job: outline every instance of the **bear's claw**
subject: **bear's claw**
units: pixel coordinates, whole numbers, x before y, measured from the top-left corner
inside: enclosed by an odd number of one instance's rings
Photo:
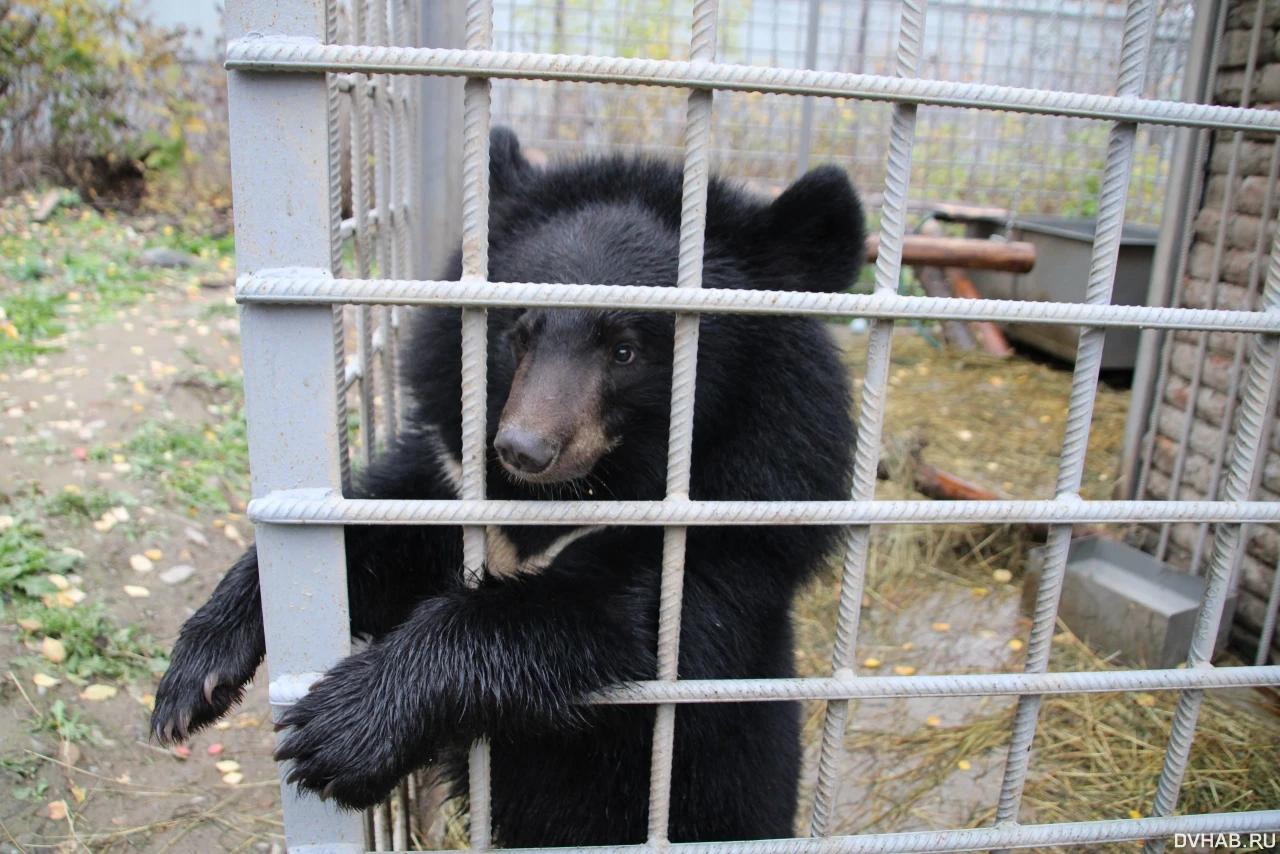
[[[160,743],[169,746],[186,741],[191,735],[222,717],[241,699],[244,689],[256,670],[261,657],[244,639],[244,635],[230,632],[215,633],[187,628],[174,647],[170,665],[155,692],[156,699],[151,721],[152,736]]]
[[[220,676],[216,673],[212,673],[205,677],[203,685],[203,693],[206,703],[213,705],[214,701],[213,696],[214,689],[220,684]]]

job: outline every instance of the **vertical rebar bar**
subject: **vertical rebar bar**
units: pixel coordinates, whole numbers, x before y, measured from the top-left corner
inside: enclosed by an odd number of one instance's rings
[[[337,74],[327,72],[325,76],[328,95],[327,138],[328,146],[330,239],[331,271],[335,278],[342,276],[343,242],[341,235],[342,205],[342,145],[339,129],[339,90]],[[346,383],[339,382],[334,416],[338,425],[338,435],[341,485],[345,491],[351,486],[351,467],[349,441]],[[346,342],[343,305],[336,305],[332,308],[335,377],[342,378],[345,374],[346,355],[345,350]],[[326,2],[326,44],[337,43],[338,27],[338,9],[336,0]]]
[[[1225,501],[1246,501],[1266,457],[1266,448],[1262,446],[1262,439],[1274,417],[1280,336],[1264,334],[1257,337],[1242,397],[1235,446],[1223,492]],[[1187,666],[1193,668],[1210,666],[1238,552],[1245,547],[1241,524],[1218,524],[1204,595],[1193,632]],[[1170,816],[1176,807],[1204,694],[1202,689],[1182,691],[1175,710],[1170,737],[1152,808],[1152,816]],[[1273,242],[1267,277],[1260,309],[1269,312],[1280,312],[1280,234],[1279,230]],[[1152,840],[1146,844],[1146,854],[1160,854],[1165,848],[1165,840]]]
[[[1250,337],[1241,335],[1236,338],[1219,436],[1209,483],[1205,498],[1214,501],[1219,492],[1237,404],[1246,346]],[[1267,224],[1271,222],[1275,193],[1280,177],[1280,139],[1273,144],[1268,173],[1268,181],[1254,249],[1255,263],[1250,266],[1244,308],[1251,309],[1255,302],[1262,271],[1262,264],[1267,238]],[[1192,574],[1199,574],[1209,528],[1206,522],[1199,527],[1190,567]],[[1223,219],[1227,218],[1227,211],[1223,210]],[[1171,492],[1171,499],[1177,495]]]
[[[405,213],[408,206],[407,165],[407,139],[405,94],[412,81],[401,75],[388,75],[387,106],[388,148],[391,158],[387,179],[390,220],[388,227],[391,263],[390,274],[393,278],[407,278],[410,253]],[[388,391],[387,432],[389,439],[398,434],[400,411],[395,376],[398,366],[401,307],[392,305],[384,318],[388,324],[383,343],[383,354],[386,364],[390,365],[391,380],[386,386]],[[405,23],[401,0],[382,0],[386,3],[388,44],[405,45]]]
[[[390,806],[389,801],[384,801],[371,810],[373,818],[373,840],[374,850],[378,852],[392,851],[391,834],[390,829],[391,825]]]
[[[371,252],[368,215],[372,191],[368,161],[367,143],[372,133],[372,114],[370,76],[363,74],[354,74],[352,86],[351,144],[352,158],[352,203],[354,223],[353,244],[358,278],[369,278],[371,271]],[[357,309],[357,361],[360,371],[360,427],[364,462],[367,467],[374,460],[376,445],[376,408],[374,404],[376,393],[373,342],[373,308],[362,304]],[[352,39],[354,44],[363,44],[366,36],[366,0],[352,0]]]
[[[677,283],[680,288],[701,288],[708,191],[711,174],[711,137],[713,94],[710,90],[695,90],[688,95]],[[677,314],[675,328],[667,472],[667,502],[689,501],[690,472],[697,363],[699,318],[696,314]],[[678,679],[679,642],[687,527],[665,528],[664,532],[658,628],[657,678],[668,682]],[[648,834],[651,843],[664,843],[668,838],[674,746],[675,705],[665,704],[656,708],[651,770]],[[717,0],[696,0],[693,13],[690,59],[694,62],[714,62],[716,46]]]
[[[392,805],[392,816],[393,820],[392,833],[392,843],[394,851],[406,851],[409,846],[409,801],[408,778],[398,784]]]
[[[390,171],[392,154],[391,123],[391,74],[378,74],[372,80],[374,95],[374,177],[377,215],[375,248],[378,276],[391,276],[393,261],[392,191]],[[378,326],[382,331],[381,349],[379,353],[379,385],[383,406],[384,441],[388,446],[395,437],[397,417],[395,353],[392,338],[391,307],[379,305],[376,309]],[[373,43],[380,46],[388,45],[387,18],[387,0],[372,0],[368,31]]]
[[[1093,252],[1085,302],[1098,305],[1109,305],[1117,266],[1137,128],[1132,123],[1116,123],[1111,130],[1100,196]],[[1077,500],[1083,476],[1088,436],[1094,409],[1106,331],[1095,327],[1084,327],[1080,332],[1056,489],[1058,500]],[[1072,531],[1072,525],[1054,525],[1050,528],[1024,667],[1026,672],[1043,672],[1047,670]],[[1039,695],[1022,695],[1017,705],[996,818],[997,825],[1017,822],[1041,700]],[[1116,92],[1122,97],[1139,95],[1144,81],[1149,29],[1154,25],[1155,4],[1150,0],[1129,0]]]
[[[396,74],[393,79],[392,99],[393,157],[392,165],[393,187],[392,193],[394,210],[393,220],[395,233],[395,255],[393,265],[396,271],[395,278],[408,278],[410,251],[406,213],[408,209],[411,190],[409,183],[408,93],[413,82],[412,78]],[[389,0],[392,45],[407,46],[407,11],[403,0]]]
[[[798,155],[796,169],[796,177],[803,175],[809,168],[811,153],[815,98],[805,97],[801,104],[801,118],[797,148]],[[822,0],[809,0],[807,8],[808,12],[805,55],[805,68],[816,69],[819,37],[819,30],[822,8]]]
[[[491,82],[486,78],[467,78],[464,87],[463,118],[463,222],[462,255],[463,279],[488,279],[489,177],[489,142],[491,118]],[[487,311],[483,309],[462,309],[462,499],[484,500],[487,462]],[[473,744],[469,758],[470,845],[473,850],[487,850],[491,843],[489,746],[481,739]],[[493,33],[493,0],[468,0],[466,8],[466,48],[473,50],[491,49]],[[468,585],[477,586],[485,573],[486,535],[484,526],[464,527],[464,564]]]
[[[406,249],[410,254],[407,268],[413,276],[425,278],[429,273],[424,269],[418,269],[420,253],[412,250],[412,244],[419,238],[414,232],[421,220],[418,209],[420,202],[419,188],[421,184],[420,151],[420,115],[419,110],[422,88],[421,81],[416,81],[407,91],[407,145],[410,152],[406,177],[407,185],[404,192],[405,203],[403,213],[405,231],[408,236]],[[414,0],[403,0],[406,7],[407,44],[416,46],[420,44],[421,23],[419,12],[419,3]]]
[[[1258,649],[1255,656],[1255,665],[1260,666],[1265,665],[1268,660],[1277,620],[1277,613],[1280,608],[1280,558],[1278,558],[1273,572],[1273,576],[1265,611],[1263,624],[1260,636]]]
[[[875,274],[875,293],[896,294],[901,267],[917,108],[912,105],[894,104],[890,128],[889,149],[879,248]],[[886,402],[893,321],[870,321],[868,351],[858,423],[851,501],[871,501],[874,497]],[[871,526],[855,526],[848,532],[837,616],[832,668],[834,674],[851,675],[870,546]],[[849,706],[848,701],[829,701],[826,709],[810,835],[825,836],[830,834],[831,812],[839,788],[838,770]],[[899,77],[916,76],[923,37],[928,0],[905,0],[902,6],[896,72]]]

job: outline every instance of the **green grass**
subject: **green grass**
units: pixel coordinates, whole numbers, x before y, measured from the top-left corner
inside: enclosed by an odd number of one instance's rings
[[[54,668],[68,680],[82,684],[94,679],[129,681],[162,671],[168,666],[160,647],[132,626],[115,626],[100,602],[83,602],[66,608],[55,599],[60,589],[49,576],[69,574],[84,557],[80,552],[51,547],[44,529],[34,519],[41,502],[24,502],[9,518],[13,521],[0,534],[0,616],[21,621],[25,640],[41,640],[47,636],[61,641],[67,651],[65,660],[56,664],[42,657],[26,663],[36,666]],[[85,502],[86,508],[100,500],[96,495]]]
[[[187,253],[200,258],[234,257],[234,236],[229,234],[222,237],[216,238],[201,234],[193,234],[169,229],[167,233],[162,233],[149,243],[154,246],[163,246]]]
[[[65,573],[73,569],[79,559],[77,555],[60,551],[49,546],[43,528],[33,521],[32,513],[24,508],[10,517],[14,522],[0,533],[0,615],[4,613],[5,602],[17,602],[50,594],[56,591],[46,577],[49,573]]]
[[[105,217],[87,208],[75,207],[74,199],[42,225],[25,223],[24,227],[0,228],[0,366],[27,363],[59,346],[49,343],[64,333],[73,323],[81,326],[101,322],[119,308],[139,302],[161,287],[189,284],[199,267],[223,267],[234,254],[234,237],[213,238],[176,231],[168,227],[139,241],[138,235],[111,216]],[[193,269],[159,270],[140,266],[135,262],[142,249],[139,244],[164,245],[190,253],[199,259]]]
[[[132,495],[126,492],[111,493],[101,488],[92,487],[86,491],[64,491],[44,499],[42,506],[47,517],[53,518],[58,517],[88,520],[97,520],[113,507],[134,505],[138,502]]]
[[[53,294],[46,285],[37,283],[22,287],[13,293],[0,296],[0,365],[31,362],[36,356],[58,349],[44,342],[63,334],[64,328],[58,318],[58,307],[67,300],[65,294]]]
[[[210,303],[202,308],[199,315],[202,320],[208,320],[226,318],[234,318],[238,316],[239,310],[238,306],[224,303]]]
[[[154,421],[147,422],[118,450],[99,445],[90,451],[91,458],[100,461],[109,460],[116,452],[125,455],[131,465],[130,476],[159,486],[169,500],[193,513],[200,511],[227,511],[233,509],[228,502],[227,492],[246,499],[249,493],[248,460],[242,389],[239,379],[206,371],[210,378],[201,377],[211,388],[230,392],[232,401],[222,406],[228,417],[220,422],[195,425]]]
[[[68,711],[63,700],[57,699],[51,705],[48,713],[37,719],[32,729],[33,733],[48,732],[53,734],[61,741],[71,743],[96,743],[91,726],[82,722],[80,709]]]
[[[43,758],[28,752],[16,752],[0,758],[0,769],[14,775],[18,784],[11,789],[12,798],[21,801],[41,801],[49,786],[49,780],[43,777],[37,778],[45,763]]]
[[[102,604],[94,602],[68,607],[46,607],[41,603],[27,602],[17,609],[23,625],[40,626],[33,629],[24,629],[27,640],[41,640],[49,636],[61,641],[66,650],[66,659],[56,665],[42,657],[29,663],[44,668],[55,669],[70,681],[82,685],[92,681],[110,681],[125,682],[148,679],[154,674],[161,673],[167,668],[168,662],[161,647],[134,626],[118,626],[113,623]]]

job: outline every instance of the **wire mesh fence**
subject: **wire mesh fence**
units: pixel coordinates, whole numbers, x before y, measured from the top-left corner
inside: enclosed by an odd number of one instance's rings
[[[714,0],[634,16],[626,3],[510,6],[470,0],[464,49],[414,48],[416,6],[406,0],[375,0],[352,7],[347,47],[337,43],[337,6],[324,0],[293,3],[291,17],[277,18],[278,4],[243,0],[228,45],[244,353],[257,530],[273,706],[287,706],[349,649],[342,525],[378,524],[462,525],[469,583],[484,574],[485,526],[494,524],[647,525],[665,527],[656,678],[582,701],[656,704],[648,844],[700,852],[950,851],[1146,840],[1153,851],[1174,833],[1259,831],[1280,828],[1280,811],[1175,815],[1204,690],[1223,686],[1280,685],[1280,666],[1213,668],[1210,657],[1249,525],[1280,523],[1280,501],[1250,495],[1265,461],[1280,355],[1280,241],[1270,243],[1265,276],[1256,264],[1257,305],[1110,306],[1122,223],[1158,206],[1161,153],[1147,173],[1140,164],[1178,126],[1276,139],[1280,113],[1173,101],[1186,48],[1187,6],[1131,0],[1120,14],[1115,4],[957,6],[948,2],[810,6],[834,18],[829,26],[779,2],[720,13]],[[531,305],[570,308],[615,306],[676,314],[667,499],[659,502],[486,501],[484,490],[487,308]],[[1082,325],[1055,494],[1050,500],[953,502],[875,500],[893,322],[899,319],[1005,319]],[[865,317],[870,323],[852,493],[842,502],[709,502],[688,500],[699,316],[709,312]],[[676,289],[488,281],[488,133],[495,111],[519,120],[523,110],[550,148],[629,144],[682,154],[685,180]],[[982,521],[1049,524],[1049,539],[1023,673],[855,678],[851,668],[873,525]],[[847,533],[831,678],[689,681],[676,678],[685,538],[689,525],[814,524],[844,525]],[[1206,500],[1083,501],[1078,495],[1107,327],[1153,327],[1201,337],[1229,333],[1255,341],[1237,369],[1236,430],[1222,436],[1221,488]],[[994,827],[831,837],[849,700],[867,697],[1010,695],[1018,698]],[[833,295],[704,289],[701,282],[707,184],[714,163],[771,182],[792,176],[801,158],[829,155],[883,193],[874,292]],[[1073,523],[1095,522],[1212,525],[1203,547],[1207,587],[1186,669],[1049,673],[1049,655]],[[810,837],[775,841],[671,844],[668,839],[674,723],[682,703],[818,698],[827,703]],[[898,296],[908,207],[915,189],[1023,209],[1094,198],[1097,222],[1087,300],[1079,305]],[[1181,692],[1152,813],[1137,819],[1030,826],[1018,822],[1041,698],[1050,693],[1137,690]],[[403,501],[342,498],[350,477],[346,392],[359,391],[359,451],[367,460],[395,429],[396,308],[415,305],[462,306],[463,482],[455,500]],[[424,278],[410,252],[422,211],[414,210],[416,103],[408,80],[423,74],[463,77],[463,277],[455,283]],[[365,820],[284,788],[285,827],[292,851],[406,850],[412,814],[434,803],[430,779],[415,777]],[[1024,167],[1039,144],[1046,160],[1101,159],[1096,188],[1027,185]],[[470,751],[470,845],[491,847],[487,746],[481,741]],[[350,114],[351,217],[341,219],[341,100]],[[519,44],[511,32],[525,13],[553,39]],[[611,112],[590,99],[618,86],[639,101]],[[775,123],[788,130],[757,150],[738,136]],[[975,57],[942,49],[978,30],[985,50]],[[629,141],[609,136],[630,121],[654,136]],[[952,167],[966,157],[983,170],[958,178]],[[344,239],[351,238],[354,264],[342,278]],[[570,125],[599,135],[567,140]],[[1008,139],[977,127],[1014,127]],[[798,155],[791,133],[810,140]],[[604,43],[611,56],[584,55]],[[949,172],[934,180],[935,157]]]
[[[927,107],[918,115],[912,171],[912,196],[922,200],[957,200],[1039,214],[1093,215],[1106,148],[1108,128],[1094,120]],[[932,4],[922,38],[919,77],[1084,93],[1114,94],[1123,31],[1123,6],[1113,3],[998,0],[976,3],[950,1]],[[846,168],[865,192],[875,195],[885,190],[883,143],[891,122],[891,106],[735,92],[717,100],[713,157],[723,171],[774,188],[790,180],[810,161],[835,162]],[[806,68],[861,74],[891,73],[902,5],[894,0],[820,2],[770,1],[728,6],[719,15],[717,54],[720,61],[759,67]],[[518,129],[531,145],[557,154],[627,149],[673,156],[681,152],[684,105],[676,92],[645,88],[503,81],[494,85],[494,116]],[[602,2],[598,0],[500,0],[495,5],[495,49],[507,51],[589,54],[681,60],[689,57],[690,0]],[[1177,99],[1180,92],[1192,22],[1192,2],[1174,0],[1159,5],[1141,91],[1148,98]],[[1166,128],[1149,126],[1139,129],[1127,213],[1130,221],[1157,221],[1173,138]]]

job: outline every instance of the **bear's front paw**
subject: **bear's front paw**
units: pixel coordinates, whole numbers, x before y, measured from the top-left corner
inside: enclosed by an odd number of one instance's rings
[[[422,747],[403,723],[417,715],[407,715],[384,686],[394,693],[396,682],[379,679],[372,672],[377,666],[370,653],[346,659],[328,672],[307,694],[280,717],[276,729],[289,729],[274,754],[277,761],[292,761],[287,780],[351,810],[370,807],[384,800],[403,777],[419,766]]]
[[[189,624],[175,645],[169,665],[156,691],[155,705],[151,718],[152,735],[163,745],[172,745],[184,741],[194,733],[225,715],[242,697],[245,686],[253,676],[262,659],[260,631],[225,629],[207,631]]]

